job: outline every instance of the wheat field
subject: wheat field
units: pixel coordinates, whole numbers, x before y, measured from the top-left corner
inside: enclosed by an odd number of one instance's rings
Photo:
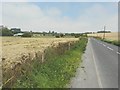
[[[4,68],[7,68],[11,67],[12,69],[12,65],[14,65],[16,63],[20,62],[22,54],[23,55],[28,55],[26,54],[30,53],[34,56],[31,57],[34,57],[35,56],[35,52],[41,51],[40,52],[44,51],[45,48],[55,45],[53,46],[57,46],[59,42],[60,43],[75,41],[80,40],[77,38],[29,38],[13,37],[0,37],[0,38],[2,41],[2,63]]]
[[[116,40],[117,42],[120,37],[120,31],[119,33],[117,32],[113,32],[111,33],[105,33],[105,39],[112,40]],[[88,34],[88,36],[94,36],[103,38],[104,33],[96,33],[92,34]]]

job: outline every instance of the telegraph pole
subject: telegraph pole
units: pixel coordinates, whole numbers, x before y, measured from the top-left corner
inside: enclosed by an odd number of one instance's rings
[[[105,39],[105,32],[106,26],[104,26],[104,32],[103,39]]]

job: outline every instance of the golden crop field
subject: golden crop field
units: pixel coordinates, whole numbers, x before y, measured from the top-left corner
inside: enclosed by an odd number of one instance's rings
[[[105,39],[112,40],[116,40],[117,42],[119,37],[120,39],[120,31],[118,35],[118,32],[113,32],[111,33],[105,33]],[[104,33],[97,33],[93,34],[88,34],[88,36],[94,36],[103,38]]]
[[[33,58],[35,54],[35,52],[41,51],[39,52],[41,52],[47,47],[49,46],[56,45],[59,43],[69,42],[73,41],[77,41],[79,39],[77,38],[28,38],[14,37],[0,37],[0,39],[2,38],[2,55],[3,67],[6,68],[13,67],[11,66],[15,63],[20,62],[22,54],[23,55],[25,55],[29,53],[33,54]]]

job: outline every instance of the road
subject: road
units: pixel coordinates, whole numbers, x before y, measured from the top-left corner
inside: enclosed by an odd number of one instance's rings
[[[118,51],[118,47],[114,45],[109,44],[99,40],[93,38],[89,38],[88,45],[87,45],[85,53],[83,57],[83,62],[77,70],[76,75],[71,81],[70,86],[72,88],[118,88],[118,55],[120,55],[120,52]]]

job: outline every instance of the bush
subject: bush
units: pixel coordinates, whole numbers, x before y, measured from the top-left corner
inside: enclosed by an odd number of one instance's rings
[[[24,37],[32,37],[32,34],[28,32],[26,33],[25,33],[21,36]]]
[[[76,33],[75,38],[79,38],[81,36],[77,34]]]
[[[60,38],[60,36],[58,35],[54,36],[57,38]]]
[[[60,34],[60,37],[64,37],[64,35],[62,34]]]

